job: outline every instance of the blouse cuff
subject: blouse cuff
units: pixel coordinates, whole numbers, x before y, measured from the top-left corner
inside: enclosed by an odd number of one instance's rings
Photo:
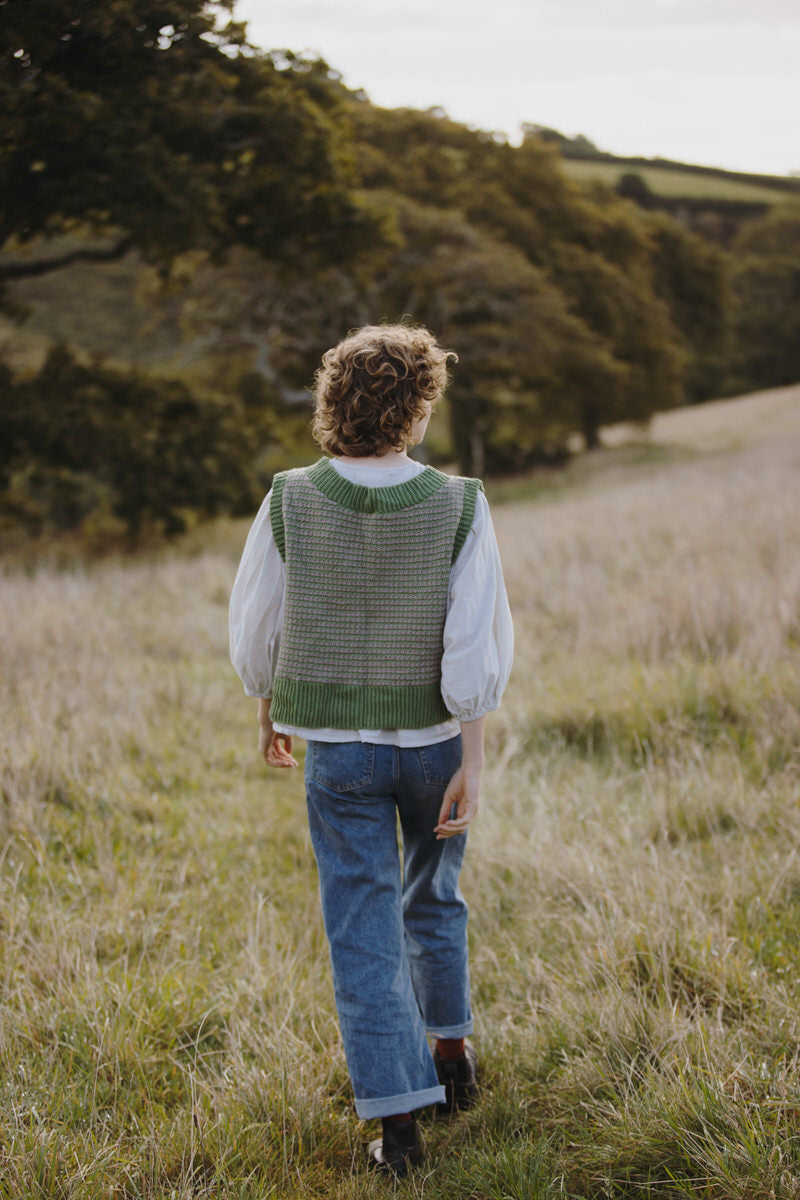
[[[453,716],[461,722],[468,723],[477,720],[491,712],[499,709],[499,701],[496,701],[468,712],[465,710],[460,710],[453,711]]]
[[[260,690],[243,684],[245,693],[249,698],[266,699],[272,699],[272,690]]]

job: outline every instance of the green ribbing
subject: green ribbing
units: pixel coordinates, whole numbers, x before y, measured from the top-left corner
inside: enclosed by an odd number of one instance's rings
[[[288,472],[282,472],[275,475],[272,485],[272,494],[270,504],[270,521],[274,539],[282,559],[285,559],[285,531],[283,513],[283,491]]]
[[[307,475],[318,490],[331,500],[345,508],[362,513],[379,513],[399,511],[416,505],[444,487],[451,477],[428,466],[412,479],[395,485],[372,487],[352,483],[337,472],[330,459],[322,458],[306,470]]]
[[[396,686],[367,686],[301,681],[279,677],[275,679],[270,714],[272,721],[309,729],[334,728],[355,730],[396,728],[420,729],[449,720],[452,716],[444,704],[438,683],[408,687]]]
[[[464,496],[461,516],[455,537],[452,558],[452,563],[455,563],[473,524],[478,490],[483,491],[483,484],[479,479],[464,478]]]

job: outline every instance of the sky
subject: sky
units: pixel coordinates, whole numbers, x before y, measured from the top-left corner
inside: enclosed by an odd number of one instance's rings
[[[583,133],[603,149],[622,155],[660,156],[738,170],[782,174],[800,170],[800,0],[428,0],[328,0],[236,0],[235,16],[247,21],[250,40],[261,47],[316,52],[338,71],[349,88],[362,89],[382,107],[443,108],[455,121],[502,132],[517,142],[522,122],[551,126],[567,134]]]

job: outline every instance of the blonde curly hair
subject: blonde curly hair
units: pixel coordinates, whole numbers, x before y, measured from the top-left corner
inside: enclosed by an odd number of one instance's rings
[[[448,382],[447,364],[449,359],[457,360],[456,354],[440,347],[432,333],[424,327],[395,324],[365,326],[353,332],[324,354],[321,365],[315,376],[313,434],[325,453],[355,457],[379,456],[392,449],[403,449],[408,445],[413,427],[440,399]]]

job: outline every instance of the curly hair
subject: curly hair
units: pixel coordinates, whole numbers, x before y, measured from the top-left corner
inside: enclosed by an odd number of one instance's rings
[[[326,353],[315,376],[313,434],[325,453],[355,457],[379,456],[391,449],[405,449],[413,427],[441,397],[446,385],[448,359],[458,359],[454,352],[444,350],[427,328],[393,324],[365,326],[353,332]]]

